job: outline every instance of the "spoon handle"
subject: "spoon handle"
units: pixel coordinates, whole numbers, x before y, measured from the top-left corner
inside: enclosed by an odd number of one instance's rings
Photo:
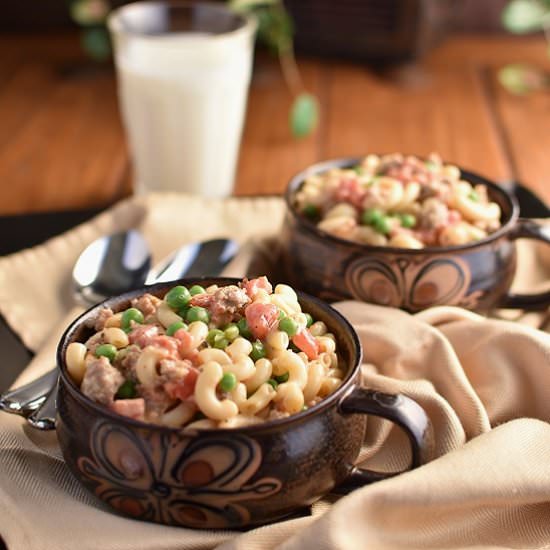
[[[56,378],[54,385],[45,399],[41,404],[27,419],[30,425],[41,430],[51,430],[55,429],[55,418],[57,409],[56,405],[58,389],[58,379]]]
[[[64,317],[60,323],[54,328],[40,350],[31,361],[21,376],[17,379],[17,384],[23,384],[0,395],[0,411],[16,414],[27,418],[44,402],[57,380],[57,369],[55,368],[36,378],[37,373],[44,372],[55,360],[56,351],[61,336],[69,324],[85,310],[81,307],[74,307]]]
[[[46,397],[56,382],[58,375],[57,368],[54,368],[38,378],[24,385],[8,391],[0,395],[0,410],[10,413],[26,417],[32,414],[46,399]]]

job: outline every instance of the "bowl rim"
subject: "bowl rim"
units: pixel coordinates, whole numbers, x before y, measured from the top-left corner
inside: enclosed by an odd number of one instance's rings
[[[465,180],[473,179],[486,186],[502,198],[508,205],[510,209],[509,218],[501,227],[483,239],[461,245],[431,246],[418,249],[364,244],[338,237],[319,229],[316,224],[299,214],[293,203],[293,196],[306,177],[324,172],[334,168],[348,168],[356,165],[364,159],[366,155],[361,156],[339,157],[312,164],[293,176],[288,183],[284,195],[287,210],[299,224],[319,238],[327,240],[336,244],[343,245],[361,250],[366,252],[407,254],[415,255],[458,252],[471,250],[491,243],[499,239],[511,231],[516,225],[519,215],[519,205],[515,197],[495,182],[477,173],[467,170],[456,164]]]
[[[296,291],[300,300],[313,303],[338,323],[342,325],[351,338],[352,350],[356,355],[350,359],[350,366],[342,384],[333,392],[312,407],[286,417],[234,428],[189,428],[183,427],[175,428],[133,419],[116,413],[105,406],[95,402],[81,392],[68,373],[65,362],[64,353],[69,340],[94,311],[118,303],[126,302],[147,293],[152,293],[160,289],[168,289],[179,284],[188,285],[210,282],[210,284],[234,284],[243,280],[235,277],[212,277],[204,276],[181,279],[145,286],[107,299],[89,308],[73,321],[64,332],[58,344],[56,352],[56,366],[65,389],[81,404],[111,420],[138,428],[193,437],[197,433],[203,435],[216,435],[236,433],[250,434],[255,432],[279,430],[284,426],[318,414],[339,401],[355,387],[357,374],[361,366],[363,353],[360,340],[353,326],[341,313],[325,302],[301,291]]]

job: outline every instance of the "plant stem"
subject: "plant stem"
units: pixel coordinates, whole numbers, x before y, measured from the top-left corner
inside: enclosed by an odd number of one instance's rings
[[[283,76],[293,96],[296,96],[303,92],[305,88],[297,65],[293,47],[288,45],[284,48],[280,47],[278,49],[278,55]]]
[[[550,44],[550,13],[544,16],[542,20],[542,27],[545,37],[545,38],[547,42],[549,46]]]

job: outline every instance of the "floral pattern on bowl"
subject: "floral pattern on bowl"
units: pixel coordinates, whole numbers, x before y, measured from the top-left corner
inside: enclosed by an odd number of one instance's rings
[[[177,433],[142,430],[138,432],[109,422],[97,423],[90,437],[91,457],[79,457],[78,467],[83,476],[95,485],[95,494],[121,512],[141,519],[174,525],[226,527],[230,525],[245,524],[250,520],[250,511],[240,502],[266,498],[280,491],[282,481],[272,478],[264,478],[251,482],[262,461],[261,449],[257,442],[243,435],[235,434],[199,441]]]

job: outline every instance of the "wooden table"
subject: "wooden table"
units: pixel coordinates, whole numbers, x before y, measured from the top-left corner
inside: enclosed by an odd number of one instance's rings
[[[458,36],[449,38],[417,64],[385,74],[376,74],[363,65],[330,60],[301,59],[300,63],[306,86],[320,98],[322,121],[316,134],[298,142],[289,135],[287,121],[290,98],[275,60],[261,54],[256,62],[236,184],[236,194],[280,194],[290,176],[314,161],[333,157],[376,152],[402,151],[423,155],[436,150],[445,158],[497,180],[518,179],[550,203],[550,94],[541,92],[527,97],[511,96],[496,81],[496,69],[509,62],[527,61],[542,66],[549,64],[544,41],[541,37],[519,38],[504,36]],[[23,37],[13,35],[0,38],[0,214],[87,208],[107,205],[132,192],[130,164],[117,107],[115,78],[111,68],[91,69],[80,54],[76,35]]]

